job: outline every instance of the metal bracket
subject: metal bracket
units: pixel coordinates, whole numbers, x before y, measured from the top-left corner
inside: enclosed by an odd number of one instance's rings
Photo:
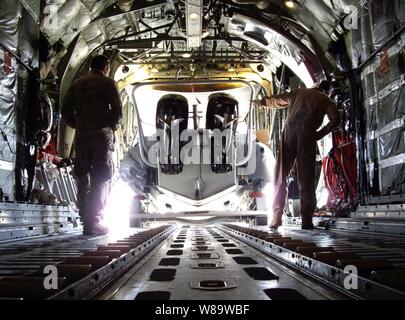
[[[202,263],[192,264],[189,266],[193,269],[218,269],[223,268],[226,266],[221,262],[217,262],[219,263]]]
[[[234,281],[228,280],[207,280],[203,281],[194,281],[190,282],[190,287],[193,289],[216,291],[232,289],[237,287]]]
[[[192,259],[218,259],[220,258],[218,254],[219,253],[216,253],[198,252],[196,253],[192,253],[190,257]]]

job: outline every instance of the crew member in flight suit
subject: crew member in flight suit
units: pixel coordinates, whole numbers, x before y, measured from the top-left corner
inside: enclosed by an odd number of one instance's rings
[[[67,125],[76,129],[74,171],[78,184],[78,206],[84,225],[84,235],[103,235],[108,233],[108,229],[100,224],[102,217],[102,213],[106,203],[109,185],[113,174],[114,133],[117,129],[122,117],[122,106],[118,89],[114,80],[108,78],[110,71],[110,62],[106,56],[97,56],[92,59],[90,73],[74,83],[65,96],[62,111],[62,117]]]
[[[330,133],[339,125],[340,117],[337,106],[331,101],[327,95],[330,89],[330,85],[328,81],[323,81],[318,88],[306,89],[300,89],[287,93],[263,98],[261,104],[265,107],[277,109],[288,108],[288,113],[280,144],[280,148],[277,158],[275,177],[275,187],[273,209],[273,220],[270,226],[271,229],[275,230],[282,225],[282,217],[286,202],[287,192],[287,178],[296,162],[297,175],[300,194],[302,225],[302,229],[307,230],[315,228],[312,222],[313,214],[316,208],[316,194],[315,175],[316,153],[317,147],[316,142]],[[325,115],[327,115],[330,121],[326,126],[319,130],[323,122]]]

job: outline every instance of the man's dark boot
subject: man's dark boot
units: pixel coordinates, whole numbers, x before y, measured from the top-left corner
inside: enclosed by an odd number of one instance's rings
[[[84,235],[93,236],[101,236],[106,235],[109,233],[109,229],[99,224],[91,225],[86,225],[85,223],[84,227],[83,232]]]
[[[311,220],[302,220],[302,225],[301,229],[304,230],[311,230],[315,229],[314,225]]]
[[[280,216],[274,215],[273,218],[272,223],[270,225],[269,229],[275,231],[280,227],[282,226],[282,216]]]

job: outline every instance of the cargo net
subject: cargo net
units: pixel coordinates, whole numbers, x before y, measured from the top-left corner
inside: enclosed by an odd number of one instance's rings
[[[16,120],[15,115],[15,111],[17,83],[16,62],[12,56],[0,48],[0,201],[14,200],[14,174],[16,146],[16,134],[14,126]]]
[[[364,138],[366,148],[365,155],[366,160],[368,193],[372,196],[396,195],[405,193],[405,138],[404,134],[405,122],[405,34],[402,34],[398,41],[390,46],[381,50],[375,59],[368,64],[361,73],[364,99],[366,134]]]

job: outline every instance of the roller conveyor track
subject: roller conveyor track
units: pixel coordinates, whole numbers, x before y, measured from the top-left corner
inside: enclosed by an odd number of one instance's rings
[[[172,233],[177,228],[172,226],[163,226],[158,228],[145,231],[140,231],[122,240],[112,241],[107,237],[98,237],[92,238],[79,235],[66,235],[15,242],[1,245],[0,250],[0,299],[87,299],[138,261]],[[44,271],[46,266],[57,266],[57,289],[46,290],[44,285],[45,277]]]
[[[245,228],[230,224],[216,227],[188,227],[168,226],[137,233],[124,239],[112,242],[108,237],[90,238],[78,235],[67,235],[8,243],[0,246],[0,299],[95,299],[154,300],[247,300],[308,299],[313,300],[359,298],[371,299],[376,298],[401,299],[405,297],[400,288],[404,274],[405,256],[405,240],[401,238],[320,230],[306,231],[286,229],[281,232],[271,232],[258,228]],[[346,290],[342,285],[343,273],[342,269],[346,263],[357,265],[359,270],[359,290]],[[47,265],[56,265],[59,273],[59,291],[49,291],[43,288],[43,268]]]
[[[230,224],[220,227],[223,231],[247,243],[289,265],[332,286],[334,286],[357,299],[405,299],[405,239],[400,237],[351,232],[319,230],[307,231],[288,229],[278,232],[269,232],[261,228],[247,228]],[[344,281],[349,274],[344,272],[345,267],[351,268],[356,266],[358,289],[346,289]]]

